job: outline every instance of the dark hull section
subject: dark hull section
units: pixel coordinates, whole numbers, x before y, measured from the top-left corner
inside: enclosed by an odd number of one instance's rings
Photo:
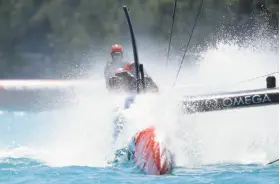
[[[264,89],[244,91],[235,92],[231,93],[213,94],[197,96],[190,96],[186,97],[181,104],[184,112],[189,114],[201,112],[205,112],[225,110],[230,109],[261,106],[274,105],[279,104],[279,88],[275,88],[273,89]]]

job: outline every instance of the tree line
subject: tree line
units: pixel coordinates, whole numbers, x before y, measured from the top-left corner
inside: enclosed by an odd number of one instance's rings
[[[122,9],[122,5],[126,5],[129,7],[132,19],[137,31],[143,33],[149,32],[156,33],[154,37],[167,40],[172,18],[172,13],[174,0],[97,0],[95,1],[88,0],[0,0],[0,78],[11,77],[15,68],[24,68],[27,64],[28,57],[23,57],[24,54],[31,53],[49,56],[51,58],[49,62],[57,65],[63,57],[73,59],[75,55],[80,55],[86,53],[90,50],[105,46],[122,40],[127,34],[127,24]],[[265,14],[268,18],[269,25],[274,29],[278,29],[279,13],[279,0],[205,0],[200,18],[202,22],[207,22],[206,26],[211,27],[215,27],[216,21],[221,21],[221,16],[229,17],[222,23],[230,25],[247,24],[251,17],[261,14]],[[200,0],[178,0],[177,14],[175,28],[175,32],[179,35],[189,32],[189,25],[191,25],[199,4]]]

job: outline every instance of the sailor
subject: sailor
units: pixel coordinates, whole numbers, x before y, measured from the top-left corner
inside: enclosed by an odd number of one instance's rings
[[[126,120],[123,114],[123,110],[130,109],[132,104],[135,102],[136,92],[135,94],[136,87],[136,83],[135,74],[136,76],[135,64],[133,61],[129,62],[125,62],[123,56],[123,46],[116,44],[111,47],[111,59],[106,65],[104,72],[106,82],[106,86],[109,91],[123,92],[127,92],[125,97],[124,106],[117,108],[116,112],[116,116],[113,121],[113,127],[114,125],[113,132],[114,142],[116,141],[123,129]],[[144,71],[144,76],[145,86],[146,92],[158,92],[158,87],[156,84],[148,74]],[[125,149],[127,154],[128,159],[133,158],[135,141],[136,136],[133,136],[129,144],[128,148]],[[120,156],[124,149],[116,150],[116,156]]]
[[[114,76],[114,72],[115,73],[117,68],[121,68],[123,64],[123,49],[121,45],[116,45],[118,44],[111,46],[111,57],[112,59],[106,63],[106,66],[104,72],[105,77],[106,81],[107,82],[108,82],[110,77]]]
[[[136,87],[136,80],[135,78],[136,72],[134,64],[135,64],[134,61],[129,62],[125,62],[123,58],[123,47],[120,45],[116,44],[111,47],[111,57],[112,59],[108,62],[107,63],[104,72],[106,82],[106,86],[109,91],[126,92],[131,92],[135,91]],[[145,72],[145,76],[144,78],[145,84],[147,91],[158,92],[158,87],[151,77]]]

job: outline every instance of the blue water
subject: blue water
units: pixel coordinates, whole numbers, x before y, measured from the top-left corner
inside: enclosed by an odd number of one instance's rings
[[[172,147],[172,152],[175,156],[176,165],[172,174],[161,176],[150,176],[143,173],[131,162],[123,161],[118,165],[108,164],[115,152],[112,146],[113,128],[112,119],[115,106],[107,107],[111,100],[104,85],[89,92],[88,98],[83,94],[79,94],[81,101],[77,107],[64,110],[34,113],[0,112],[0,184],[26,184],[51,183],[60,184],[65,183],[69,184],[98,183],[131,183],[135,184],[142,183],[148,184],[181,183],[214,183],[260,184],[279,183],[279,164],[265,165],[269,162],[279,157],[279,107],[275,106],[209,113],[198,115],[191,115],[187,117],[178,117],[169,103],[172,98],[180,97],[191,89],[182,90],[182,94],[165,94],[157,105],[152,98],[142,99],[141,103],[134,106],[140,114],[131,111],[129,115],[130,125],[142,128],[150,121],[159,123],[159,127],[167,131],[169,136],[176,138],[167,145]],[[279,54],[271,53],[254,52],[249,49],[245,53],[237,47],[222,46],[222,52],[209,52],[205,54],[206,62],[202,65],[200,78],[194,77],[194,84],[207,84],[213,82],[220,83],[223,79],[227,83],[250,78],[273,72],[278,68]],[[238,86],[235,90],[245,90],[263,88],[264,80]],[[134,129],[128,126],[124,128],[124,133],[120,143],[120,147],[135,134]],[[185,80],[192,76],[181,76],[182,84],[189,84]],[[194,89],[193,94],[201,92]],[[164,71],[155,67],[155,71]],[[267,64],[267,60],[274,63]],[[216,70],[222,66],[223,70]],[[252,65],[251,61],[256,61]]]
[[[279,178],[278,169],[278,165],[265,166],[255,165],[217,165],[205,166],[198,168],[187,169],[185,168],[175,168],[172,174],[163,176],[147,176],[142,173],[129,162],[117,167],[107,167],[103,168],[93,167],[71,166],[65,167],[51,167],[44,165],[44,164],[34,160],[26,158],[2,158],[0,162],[0,183],[28,183],[32,184],[37,183],[105,183],[109,184],[114,183],[160,183],[227,183],[231,184],[236,183],[252,184],[261,183],[269,184],[278,183]]]
[[[123,162],[117,165],[108,165],[104,166],[101,164],[91,165],[90,161],[96,161],[104,158],[100,156],[101,153],[95,149],[88,147],[81,152],[71,155],[75,151],[75,146],[84,143],[80,139],[77,145],[73,143],[73,148],[69,150],[62,148],[57,153],[61,155],[56,158],[56,154],[50,154],[54,148],[48,148],[48,154],[45,149],[49,145],[48,141],[54,141],[50,138],[57,133],[62,137],[63,131],[57,129],[55,118],[60,112],[43,112],[41,113],[4,113],[0,115],[0,183],[24,183],[28,184],[47,183],[55,183],[59,184],[64,183],[131,183],[135,184],[140,183],[161,183],[236,183],[255,183],[263,183],[267,184],[272,183],[278,183],[279,177],[279,167],[278,163],[267,166],[263,164],[209,164],[192,167],[175,167],[172,174],[163,176],[148,176],[143,173],[129,161]],[[99,152],[97,156],[89,159],[81,160],[86,154],[87,150],[91,153]],[[67,138],[73,140],[81,135],[78,130],[74,130],[78,135],[72,135],[73,139]],[[67,142],[60,142],[59,146],[64,146]],[[67,125],[65,128],[71,128],[70,120]],[[64,159],[64,162],[56,164],[55,163]],[[66,159],[67,155],[71,156]]]

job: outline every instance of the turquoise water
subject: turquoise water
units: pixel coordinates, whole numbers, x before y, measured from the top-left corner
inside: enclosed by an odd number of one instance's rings
[[[56,125],[58,120],[57,116],[63,112],[59,111],[55,112],[29,113],[4,113],[0,115],[0,179],[0,183],[27,183],[25,184],[50,183],[111,183],[180,183],[253,183],[278,183],[279,177],[279,170],[278,163],[267,166],[265,164],[266,160],[260,160],[261,156],[251,160],[249,159],[248,163],[242,163],[242,159],[248,159],[248,157],[239,159],[241,151],[236,150],[236,157],[232,164],[220,163],[217,161],[211,164],[207,164],[210,158],[202,158],[202,165],[188,167],[188,164],[181,166],[176,166],[172,174],[163,176],[148,176],[143,173],[129,161],[124,161],[117,165],[108,165],[109,155],[113,154],[113,148],[106,148],[106,141],[110,142],[110,131],[109,124],[104,123],[105,127],[100,126],[98,130],[109,131],[103,137],[92,132],[83,137],[89,127],[94,129],[95,125],[85,123],[75,127],[70,121],[64,124]],[[65,110],[63,118],[72,119],[69,114]],[[90,144],[92,138],[100,138],[94,144]],[[180,157],[177,162],[189,163]],[[184,155],[193,157],[193,153]],[[80,130],[76,127],[86,126]],[[97,143],[102,141],[105,145]],[[64,128],[71,131],[63,131]],[[254,145],[258,140],[254,140]],[[249,147],[253,147],[250,142]],[[180,156],[180,151],[176,151]],[[111,147],[109,143],[107,147]]]
[[[111,104],[113,100],[107,94],[103,79],[93,90],[86,89],[87,95],[82,90],[77,92],[78,104],[74,107],[67,107],[67,109],[35,113],[11,112],[0,112],[0,183],[18,183],[22,184],[29,183],[35,184],[42,183],[80,183],[146,183],[158,184],[169,183],[222,183],[231,184],[264,183],[262,184],[278,183],[279,177],[279,163],[267,166],[268,162],[279,158],[279,106],[275,106],[199,114],[185,116],[179,115],[173,103],[188,93],[196,94],[204,91],[197,88],[191,91],[190,88],[172,93],[161,93],[158,98],[150,97],[140,97],[126,115],[129,123],[125,125],[124,130],[118,140],[113,140],[113,128],[112,121],[114,116],[113,112],[116,106]],[[265,84],[264,78],[233,87],[234,82],[274,72],[279,63],[278,53],[252,49],[242,49],[238,46],[220,44],[219,48],[203,53],[204,60],[196,71],[181,72],[178,85],[194,85],[227,84],[229,90],[246,90],[263,88]],[[120,165],[107,164],[112,160],[116,149],[125,147],[128,141],[136,132],[150,125],[154,124],[162,135],[166,138],[168,147],[174,156],[176,165],[172,174],[163,176],[149,176],[144,174],[130,162],[120,160]],[[155,80],[160,81],[163,69],[159,69],[148,56],[142,56],[146,67],[154,71]],[[210,91],[219,91],[217,87],[209,88]]]
[[[99,183],[132,183],[136,184],[141,183],[215,183],[227,183],[231,184],[240,183],[248,184],[250,183],[254,184],[259,183],[271,184],[278,183],[279,178],[278,169],[278,165],[265,166],[255,165],[214,165],[197,168],[188,169],[184,168],[175,168],[174,172],[170,175],[162,176],[147,176],[142,173],[129,162],[117,167],[107,167],[103,168],[93,167],[71,166],[65,167],[51,167],[44,165],[44,164],[34,160],[26,158],[2,158],[0,162],[0,183],[26,183],[30,184],[39,183]]]

